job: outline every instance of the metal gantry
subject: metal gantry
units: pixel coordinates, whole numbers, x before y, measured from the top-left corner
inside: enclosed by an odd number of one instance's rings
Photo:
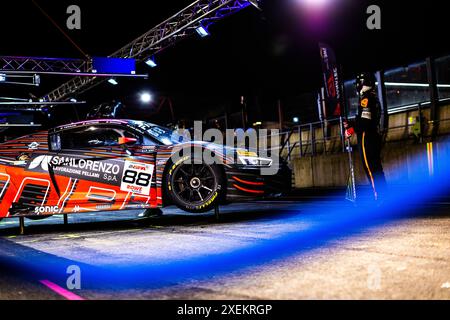
[[[11,84],[18,85],[35,86],[39,86],[40,84],[40,79],[39,75],[34,74],[32,75],[12,74],[4,73],[0,73],[0,84]]]
[[[163,49],[171,46],[176,42],[196,32],[195,30],[201,26],[206,28],[214,22],[239,11],[251,5],[259,7],[259,0],[198,0],[187,7],[153,28],[133,41],[112,54],[108,57],[123,58],[134,58],[139,62],[157,53]],[[75,77],[46,95],[43,99],[46,101],[60,101],[82,93],[94,87],[106,79],[96,77]],[[85,73],[92,71],[92,66],[86,65]]]
[[[88,72],[92,68],[91,61],[85,60],[73,59],[33,57],[0,56],[0,72],[5,74],[10,73],[18,74],[25,73],[76,73]]]

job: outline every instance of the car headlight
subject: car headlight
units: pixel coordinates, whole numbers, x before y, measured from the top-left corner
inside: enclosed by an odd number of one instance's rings
[[[246,165],[253,166],[270,167],[272,163],[272,159],[266,158],[258,157],[257,153],[253,152],[247,151],[238,150],[237,152],[238,158],[241,164]]]

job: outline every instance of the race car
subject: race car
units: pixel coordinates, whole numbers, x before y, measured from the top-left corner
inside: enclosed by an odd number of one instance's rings
[[[56,214],[63,214],[134,209],[155,209],[170,205],[175,205],[188,212],[200,213],[208,211],[218,205],[238,201],[277,196],[289,190],[291,183],[291,171],[286,163],[281,162],[277,175],[261,176],[261,168],[271,165],[271,159],[258,157],[256,153],[243,149],[231,148],[208,142],[185,142],[175,139],[172,130],[142,121],[111,119],[103,119],[78,122],[39,132],[0,144],[0,218],[15,217],[43,218]],[[197,150],[207,151],[219,161],[211,163],[190,161]]]

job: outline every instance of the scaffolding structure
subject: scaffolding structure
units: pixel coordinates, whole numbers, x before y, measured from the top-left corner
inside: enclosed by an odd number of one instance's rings
[[[89,60],[54,58],[32,57],[1,56],[0,57],[0,72],[4,74],[15,73],[13,74],[32,73],[40,73],[38,74],[47,73],[87,73],[92,67],[90,59]]]
[[[201,27],[205,30],[213,23],[252,5],[258,8],[260,0],[198,0],[190,5],[115,52],[108,57],[117,58],[133,58],[140,62],[151,57],[160,51],[173,45],[178,41],[187,37],[195,33],[197,29]],[[43,97],[44,101],[64,101],[93,88],[106,79],[97,77],[81,77],[77,76],[60,86]],[[92,72],[92,65],[88,64],[79,65],[87,73]]]

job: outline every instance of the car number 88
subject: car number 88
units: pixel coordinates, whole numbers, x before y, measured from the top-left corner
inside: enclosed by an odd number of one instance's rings
[[[144,187],[150,186],[149,185],[151,181],[151,175],[143,172],[139,172],[132,170],[126,170],[124,174],[122,181],[125,183],[133,184]]]

